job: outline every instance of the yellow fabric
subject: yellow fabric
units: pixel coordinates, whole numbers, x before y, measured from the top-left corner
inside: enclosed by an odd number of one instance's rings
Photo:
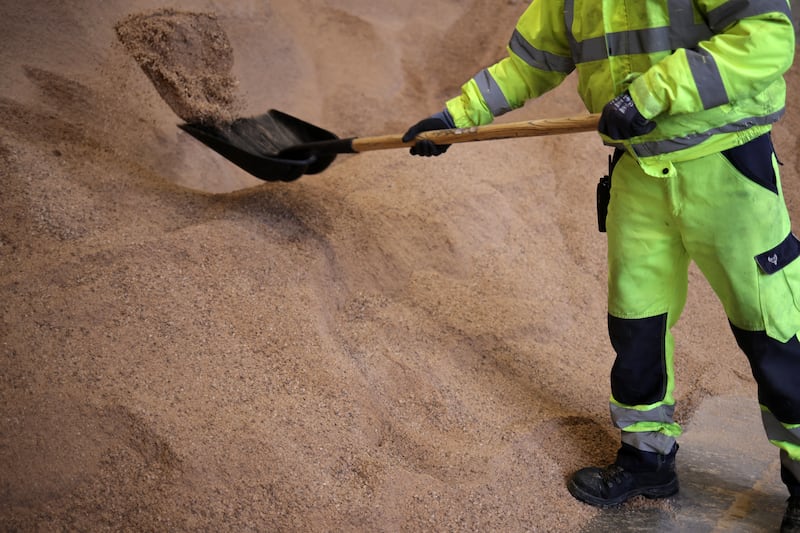
[[[648,53],[617,55],[591,61],[575,61],[579,79],[578,91],[589,112],[600,112],[608,101],[628,89],[644,117],[654,119],[658,126],[652,133],[623,143],[605,139],[606,143],[624,148],[635,157],[648,174],[663,177],[674,176],[673,162],[686,161],[738,146],[768,131],[785,106],[786,89],[783,75],[793,62],[795,43],[791,19],[784,12],[774,11],[745,17],[695,45],[692,51],[694,61],[714,60],[724,87],[716,96],[728,102],[705,109],[702,96],[688,59],[686,48]],[[607,36],[619,32],[665,28],[670,24],[670,0],[574,0],[574,18],[570,32],[578,43],[605,38],[608,47],[611,42]],[[567,76],[567,72],[532,66],[509,48],[507,56],[488,69],[513,110],[557,86]],[[565,0],[534,0],[519,19],[516,29],[532,47],[566,61],[573,56],[564,14]],[[494,119],[474,79],[463,85],[461,95],[446,102],[458,128],[490,123]],[[701,25],[708,17],[742,5],[734,0],[694,0],[692,19]],[[667,146],[661,141],[676,141]]]

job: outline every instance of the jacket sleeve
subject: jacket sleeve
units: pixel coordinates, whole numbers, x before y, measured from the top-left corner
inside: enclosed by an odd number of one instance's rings
[[[528,100],[536,97],[559,85],[575,67],[571,54],[564,19],[563,0],[534,0],[519,19],[507,48],[507,56],[491,66],[483,70],[462,86],[461,95],[447,102],[447,108],[453,117],[457,127],[467,127],[491,123],[495,117],[522,106]]]
[[[788,0],[743,1],[739,0],[698,0],[699,7],[714,35],[691,49],[680,49],[649,69],[631,83],[629,89],[636,105],[646,118],[653,118],[663,113],[678,114],[697,112],[758,95],[788,70],[794,60],[795,36]]]

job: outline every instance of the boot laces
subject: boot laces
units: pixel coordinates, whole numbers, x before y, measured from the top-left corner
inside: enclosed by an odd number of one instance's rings
[[[626,472],[620,465],[612,464],[601,470],[600,473],[601,478],[605,485],[610,487],[622,483],[624,476]]]

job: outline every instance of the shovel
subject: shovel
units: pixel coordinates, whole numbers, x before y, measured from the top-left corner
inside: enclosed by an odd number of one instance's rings
[[[441,144],[582,132],[596,130],[599,119],[598,113],[551,119],[543,119],[510,123],[422,132],[415,140],[404,143],[401,134],[341,139],[330,132],[278,110],[271,110],[266,113],[252,118],[240,118],[223,124],[183,123],[179,127],[233,163],[254,176],[265,181],[293,181],[303,175],[320,173],[333,162],[337,154],[356,153],[377,150],[410,147],[417,141],[425,139]]]

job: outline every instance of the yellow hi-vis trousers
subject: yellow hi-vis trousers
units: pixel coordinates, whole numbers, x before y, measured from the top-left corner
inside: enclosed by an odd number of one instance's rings
[[[670,330],[679,318],[686,301],[689,263],[694,260],[721,301],[737,341],[748,358],[757,383],[765,428],[770,441],[780,448],[785,477],[800,481],[800,340],[800,241],[794,237],[781,187],[778,164],[769,133],[732,150],[673,165],[677,174],[662,179],[645,174],[632,156],[624,154],[614,167],[611,182],[611,197],[607,218],[609,278],[608,313],[610,340],[617,354],[611,373],[611,411],[614,424],[622,430],[622,441],[646,452],[669,453],[682,429],[673,421],[674,403],[673,340]]]

